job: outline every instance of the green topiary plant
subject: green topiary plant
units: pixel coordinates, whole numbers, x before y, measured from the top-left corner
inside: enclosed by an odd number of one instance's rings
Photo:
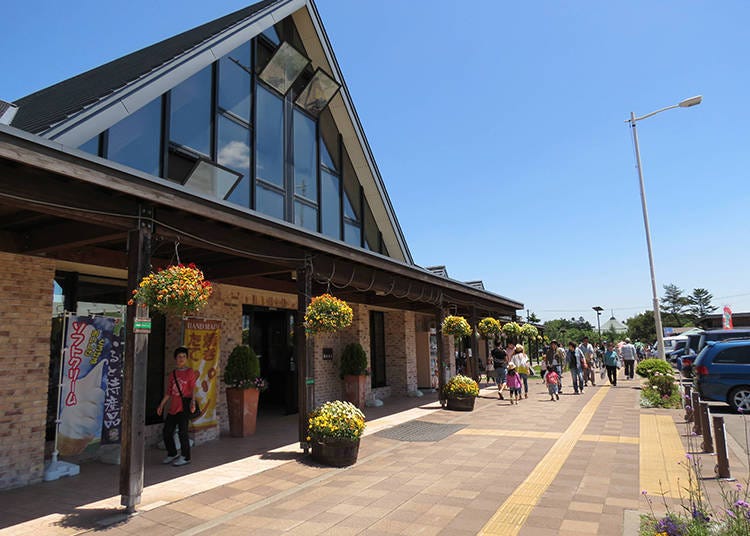
[[[263,381],[260,377],[260,365],[258,357],[252,349],[246,345],[238,345],[232,351],[229,356],[223,377],[223,382],[233,388],[247,389],[253,387],[262,389],[264,385]]]
[[[350,343],[345,348],[341,356],[340,371],[341,378],[347,375],[369,375],[367,354],[363,348],[359,343]]]
[[[650,378],[657,372],[667,375],[673,375],[673,367],[667,362],[660,359],[646,359],[638,364],[635,371],[638,375],[644,378]]]

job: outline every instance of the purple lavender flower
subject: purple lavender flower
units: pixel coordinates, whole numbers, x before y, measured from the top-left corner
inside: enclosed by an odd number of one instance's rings
[[[647,495],[647,490],[643,489],[645,490],[642,490],[641,494],[645,496]]]
[[[736,515],[735,514],[732,510],[728,509],[725,509],[727,515],[730,517],[734,519],[736,519]]]
[[[747,502],[743,500],[739,500],[734,503],[734,506],[739,507],[746,508],[750,508],[750,503]]]

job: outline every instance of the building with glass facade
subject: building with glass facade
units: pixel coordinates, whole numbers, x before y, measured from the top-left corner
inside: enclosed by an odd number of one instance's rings
[[[187,343],[184,319],[153,314],[146,350],[139,352],[133,330],[134,308],[126,306],[131,291],[145,272],[179,262],[196,263],[214,285],[214,295],[199,317],[218,322],[218,361],[212,369],[217,380],[234,345],[253,345],[271,387],[261,395],[260,411],[281,414],[299,413],[300,446],[304,447],[305,414],[320,402],[343,396],[337,365],[342,349],[350,342],[360,342],[369,355],[371,375],[367,385],[368,400],[405,396],[440,385],[439,369],[455,370],[454,341],[439,336],[439,321],[449,312],[465,315],[474,324],[483,316],[512,319],[522,303],[485,290],[480,283],[463,283],[414,263],[314,3],[310,0],[265,0],[0,107],[0,259],[5,267],[0,333],[0,490],[39,481],[54,436],[64,314],[121,317],[126,332],[122,416],[130,450],[133,435],[142,429],[147,446],[158,440],[160,420],[155,412],[172,368],[171,349]],[[354,308],[354,325],[334,335],[305,336],[301,318],[310,297],[329,291]],[[216,382],[213,424],[195,429],[196,442],[216,439],[228,428],[223,384]],[[483,354],[480,342],[471,340],[475,356]]]

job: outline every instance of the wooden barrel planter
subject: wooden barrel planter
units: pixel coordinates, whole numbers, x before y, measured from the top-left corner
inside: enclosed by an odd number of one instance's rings
[[[352,465],[357,461],[360,440],[334,439],[314,439],[312,442],[312,458],[319,463],[335,467],[344,467]]]
[[[472,396],[467,396],[465,397],[447,397],[447,409],[457,411],[473,411],[476,397]]]

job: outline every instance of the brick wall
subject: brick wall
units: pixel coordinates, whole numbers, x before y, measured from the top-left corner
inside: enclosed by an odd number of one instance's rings
[[[50,346],[51,321],[53,302],[54,263],[47,259],[0,253],[0,264],[3,268],[3,276],[0,288],[2,295],[0,302],[0,404],[0,489],[7,489],[41,481],[43,475]]]
[[[385,315],[386,360],[387,380],[393,396],[405,396],[409,392],[414,391],[417,385],[415,321],[414,313],[409,311],[389,311]]]
[[[235,346],[242,343],[242,308],[243,304],[296,310],[297,306],[297,296],[256,290],[234,286],[217,284],[206,308],[197,316],[207,319],[221,320],[220,356],[216,410],[218,425],[217,427],[195,431],[192,435],[196,444],[218,438],[221,431],[228,432],[229,428],[228,423],[225,386],[220,379],[230,353]],[[174,366],[173,355],[174,348],[182,344],[182,320],[176,317],[167,319],[165,358],[165,383]],[[161,440],[161,425],[154,425],[148,432],[148,436],[154,444]]]

